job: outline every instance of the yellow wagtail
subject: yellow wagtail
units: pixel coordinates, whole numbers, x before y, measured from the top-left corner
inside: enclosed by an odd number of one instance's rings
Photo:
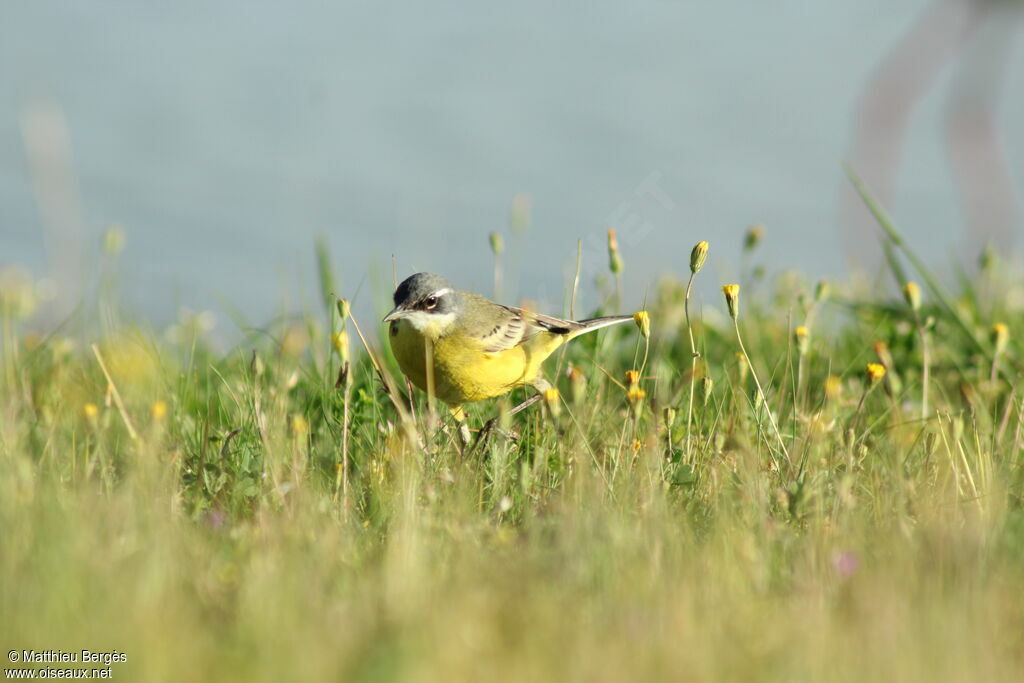
[[[498,304],[478,295],[457,290],[443,277],[428,273],[417,273],[404,280],[397,288],[393,296],[395,308],[382,320],[390,324],[389,336],[392,349],[402,371],[416,386],[445,402],[460,425],[460,436],[465,444],[469,440],[462,405],[502,395],[519,386],[530,385],[540,393],[512,410],[517,412],[539,399],[541,392],[551,387],[539,374],[542,362],[563,344],[579,335],[612,325],[633,320],[632,316],[609,316],[580,321],[564,320]]]

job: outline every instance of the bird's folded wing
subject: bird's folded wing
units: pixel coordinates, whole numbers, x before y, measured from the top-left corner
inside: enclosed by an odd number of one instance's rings
[[[525,342],[542,331],[557,334],[567,334],[579,324],[534,313],[520,309],[487,302],[492,308],[488,312],[485,325],[472,325],[478,329],[466,330],[481,346],[486,353],[495,353],[511,349]]]

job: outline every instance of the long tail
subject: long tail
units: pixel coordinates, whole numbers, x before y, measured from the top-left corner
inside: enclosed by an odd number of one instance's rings
[[[510,310],[523,317],[531,325],[542,329],[554,335],[563,335],[571,339],[582,334],[613,325],[634,320],[633,316],[629,315],[606,316],[580,321],[565,320],[532,312],[517,308],[506,307]]]
[[[573,323],[572,327],[566,331],[570,339],[599,329],[626,322],[633,322],[633,316],[627,315],[619,315],[615,316],[605,316],[581,321]]]

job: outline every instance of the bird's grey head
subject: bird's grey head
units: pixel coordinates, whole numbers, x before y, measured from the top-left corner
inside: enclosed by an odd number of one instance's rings
[[[384,319],[384,323],[406,318],[417,327],[426,322],[447,323],[451,321],[459,310],[461,302],[458,292],[448,280],[438,275],[427,273],[417,273],[403,280],[395,291],[393,297],[395,307]]]

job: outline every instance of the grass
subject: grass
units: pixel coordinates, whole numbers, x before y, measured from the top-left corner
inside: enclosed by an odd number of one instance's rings
[[[887,295],[836,282],[818,292],[796,275],[745,281],[740,319],[748,358],[737,358],[737,335],[724,301],[706,301],[692,326],[700,361],[694,362],[684,308],[687,280],[663,279],[648,307],[653,330],[648,356],[635,329],[612,329],[572,343],[559,378],[561,410],[540,405],[510,420],[515,443],[498,437],[471,459],[461,456],[451,424],[434,420],[421,393],[411,398],[386,349],[373,349],[391,393],[329,295],[323,311],[281,321],[218,353],[199,324],[181,325],[173,341],[111,314],[110,291],[100,294],[98,324],[73,323],[42,339],[31,333],[32,284],[4,279],[0,443],[0,642],[9,649],[119,650],[128,660],[112,667],[119,680],[608,680],[910,681],[1013,680],[1024,667],[1024,403],[1019,393],[1024,277],[990,261],[982,274],[950,293],[930,274],[919,320],[931,322],[929,364],[922,364],[918,319],[894,286]],[[472,406],[469,419],[477,427],[511,399]],[[641,391],[627,394],[624,376],[646,357]],[[928,417],[921,420],[922,367],[931,369]],[[872,388],[867,363],[886,362],[887,378]],[[997,351],[987,338],[996,321],[1010,325]],[[319,250],[324,292],[333,292],[331,265]],[[794,342],[794,327],[809,327],[803,354]]]

